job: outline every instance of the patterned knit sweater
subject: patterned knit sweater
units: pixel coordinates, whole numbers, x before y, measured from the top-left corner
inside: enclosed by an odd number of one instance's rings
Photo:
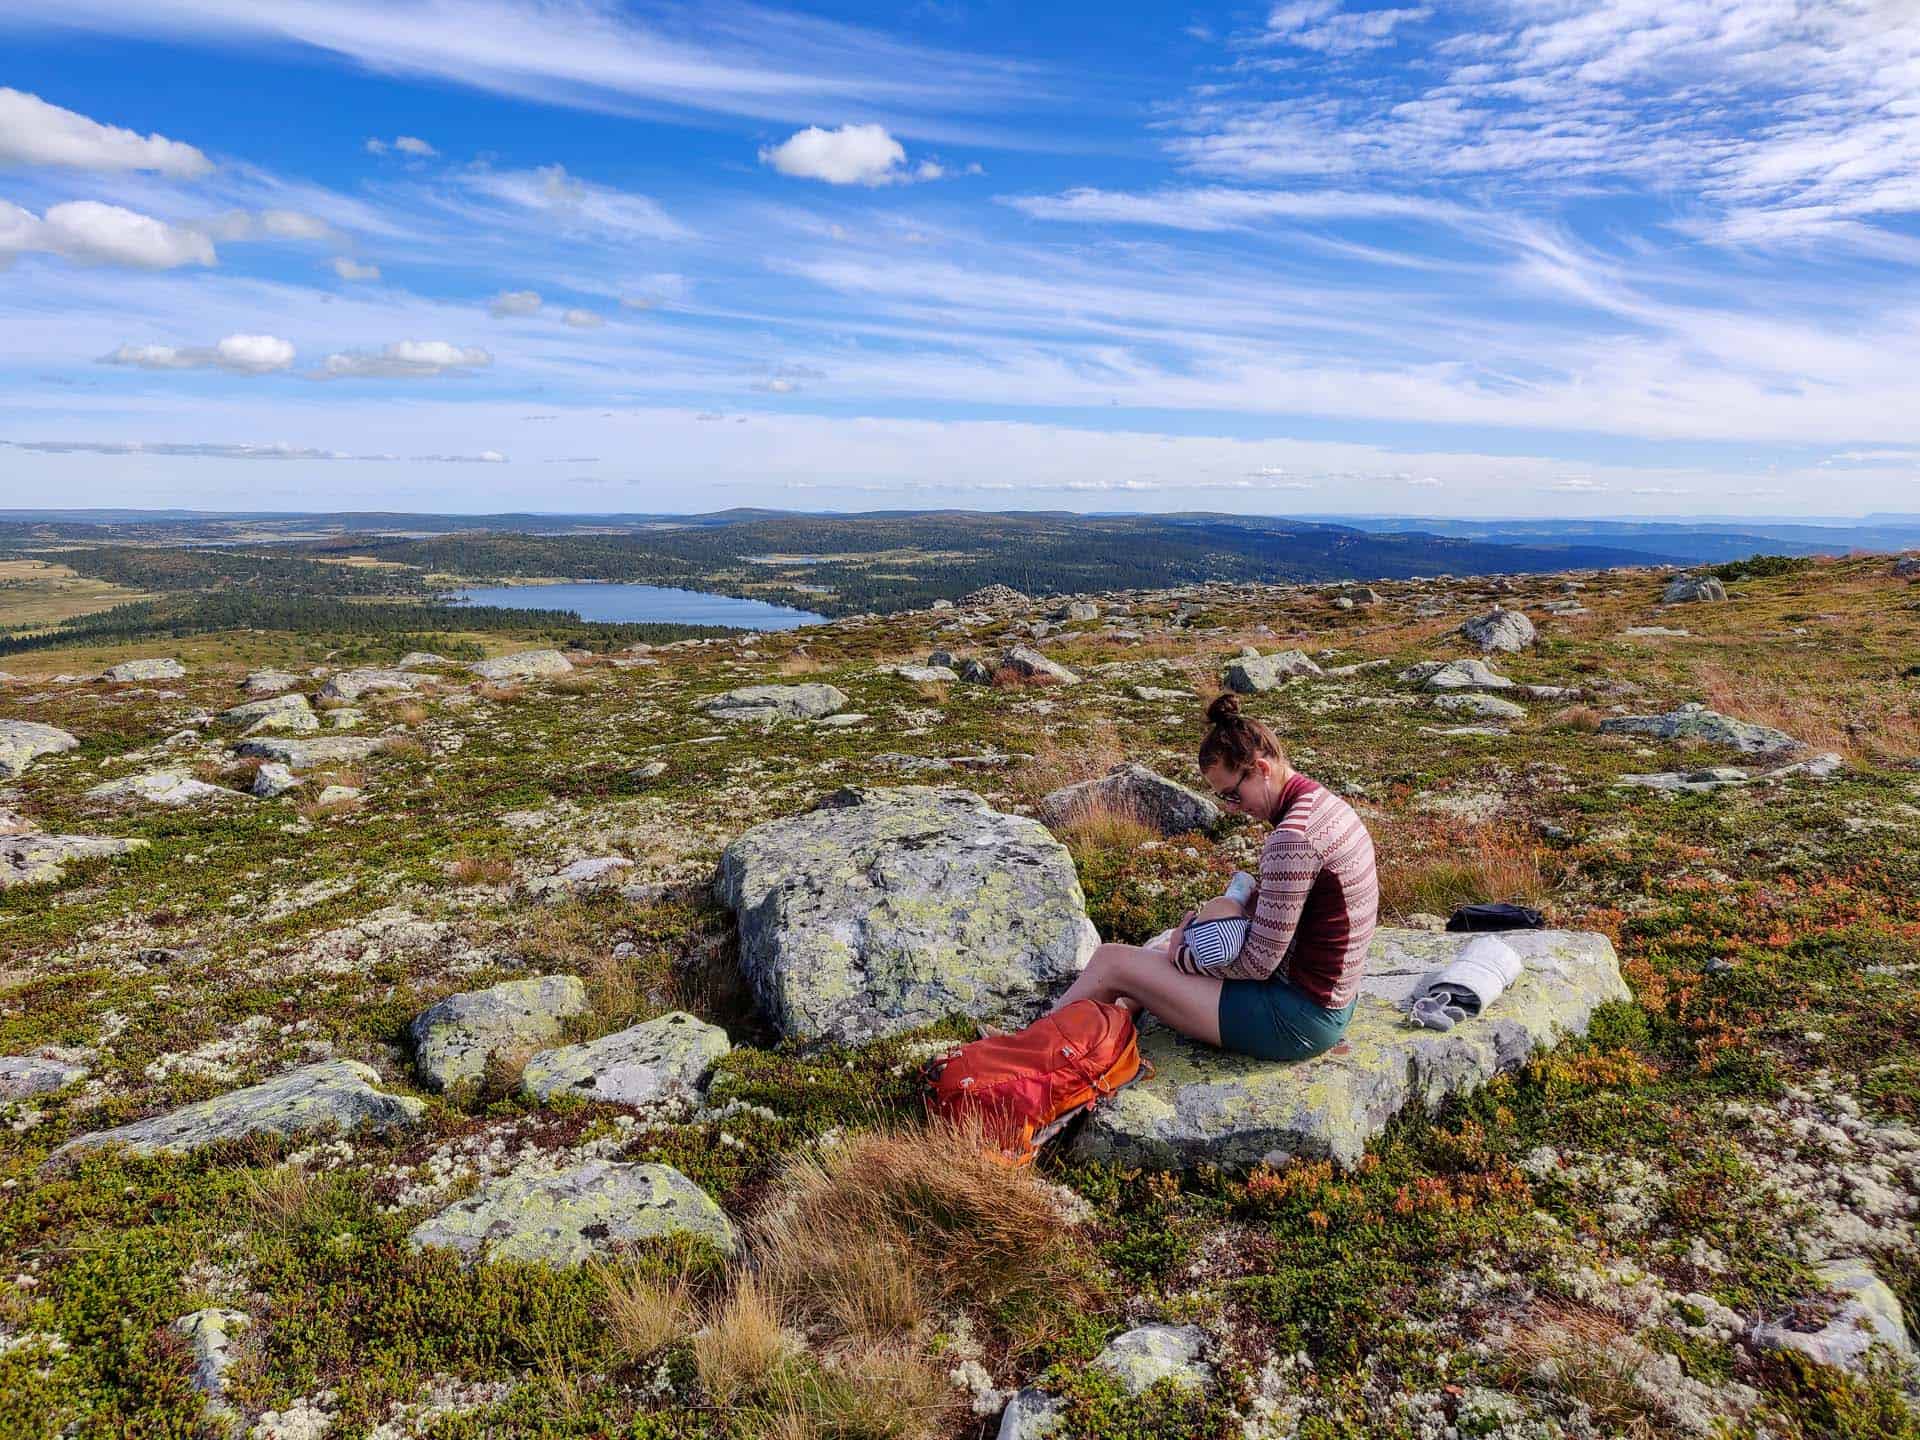
[[[1378,887],[1372,838],[1350,804],[1296,771],[1283,787],[1274,827],[1261,852],[1259,885],[1251,907],[1252,924],[1246,944],[1237,957],[1218,967],[1200,968],[1185,954],[1177,962],[1181,967],[1226,978],[1264,980],[1279,971],[1323,1007],[1342,1008],[1356,997],[1376,923]]]

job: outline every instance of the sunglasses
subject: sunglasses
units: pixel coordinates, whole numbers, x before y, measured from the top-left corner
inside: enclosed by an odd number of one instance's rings
[[[1240,772],[1239,778],[1234,786],[1227,790],[1215,792],[1218,799],[1236,807],[1242,803],[1242,790],[1248,779],[1252,777],[1254,767],[1247,767]]]

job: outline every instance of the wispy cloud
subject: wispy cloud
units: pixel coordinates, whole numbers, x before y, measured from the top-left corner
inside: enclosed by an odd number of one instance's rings
[[[0,166],[55,166],[95,172],[144,171],[189,178],[205,174],[213,166],[197,147],[154,134],[143,136],[132,130],[107,125],[24,92],[0,86]]]
[[[314,378],[327,379],[367,378],[382,379],[430,378],[469,371],[490,366],[493,362],[492,354],[483,348],[458,346],[445,341],[407,340],[388,344],[376,351],[339,352],[328,355]]]

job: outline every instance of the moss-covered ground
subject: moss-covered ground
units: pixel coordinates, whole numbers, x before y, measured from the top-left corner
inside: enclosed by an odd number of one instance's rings
[[[1497,597],[1535,615],[1544,643],[1499,665],[1517,681],[1580,688],[1495,734],[1472,734],[1393,677],[1406,663],[1462,653],[1446,631],[1496,598],[1475,581],[1382,584],[1382,605],[1336,610],[1330,590],[1298,588],[1101,597],[1131,610],[1048,634],[1040,647],[1087,678],[1076,686],[916,685],[882,670],[939,648],[987,655],[1011,620],[936,610],[656,651],[631,668],[596,662],[564,681],[476,691],[455,668],[419,695],[367,703],[358,732],[397,740],[357,766],[361,803],[317,812],[294,797],[170,810],[89,800],[90,785],[168,763],[244,787],[229,728],[192,722],[235,703],[248,668],[339,666],[324,638],[253,633],[182,641],[187,679],[121,686],[54,681],[128,656],[122,651],[39,651],[10,664],[0,715],[61,725],[82,741],[0,789],[0,806],[47,832],[141,837],[147,849],[0,894],[0,1056],[55,1049],[88,1067],[85,1082],[0,1109],[0,1435],[94,1437],[238,1434],[402,1437],[992,1434],[999,1407],[965,1394],[1041,1383],[1064,1399],[1059,1437],[1568,1435],[1917,1436],[1910,1375],[1830,1371],[1744,1343],[1754,1321],[1824,1316],[1818,1259],[1861,1253],[1920,1316],[1920,680],[1920,593],[1861,558],[1734,581],[1730,602],[1658,609],[1659,576],[1634,572],[1522,580]],[[912,1040],[805,1054],[774,1043],[736,977],[731,923],[704,885],[730,837],[845,783],[958,783],[1010,810],[1130,758],[1190,783],[1203,698],[1242,643],[1389,666],[1250,697],[1305,770],[1356,801],[1376,834],[1394,920],[1469,900],[1521,898],[1616,941],[1635,998],[1603,1011],[1589,1034],[1431,1115],[1404,1115],[1351,1174],[1310,1159],[1248,1173],[1153,1174],[1043,1160],[1042,1175],[1084,1202],[1074,1304],[984,1298],[898,1339],[954,1379],[950,1404],[908,1412],[863,1401],[856,1357],[790,1359],[774,1391],[715,1395],[685,1343],[637,1358],[606,1318],[606,1271],[460,1265],[405,1241],[421,1217],[524,1159],[579,1150],[676,1164],[745,1223],[767,1204],[784,1166],[829,1136],[911,1120],[918,1110]],[[434,998],[519,974],[561,971],[587,980],[595,1035],[676,1008],[725,1024],[737,1044],[712,1083],[713,1117],[660,1119],[601,1104],[532,1108],[505,1081],[432,1096],[410,1074],[406,1024]],[[63,1140],[229,1090],[324,1054],[365,1061],[429,1108],[418,1130],[44,1167]],[[1255,853],[1253,831],[1142,842],[1120,830],[1068,836],[1101,934],[1136,941],[1169,923]],[[1597,719],[1697,699],[1842,753],[1843,770],[1680,796],[1614,785],[1620,775],[1730,763],[1740,756],[1593,733]],[[1128,1396],[1086,1363],[1115,1332],[1148,1318],[1203,1325],[1213,1338],[1214,1386]],[[845,690],[860,724],[724,726],[698,703],[737,684],[817,680]],[[212,1304],[251,1314],[232,1377],[232,1421],[207,1411],[173,1319]],[[617,853],[649,889],[539,902],[523,887],[575,859]],[[672,1257],[696,1288],[720,1284],[715,1257]],[[1190,702],[1136,699],[1134,686],[1195,691]]]

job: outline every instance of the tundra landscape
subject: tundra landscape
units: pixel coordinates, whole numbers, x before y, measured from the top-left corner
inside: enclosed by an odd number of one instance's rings
[[[587,646],[589,626],[374,635],[251,629],[32,645],[0,659],[0,1116],[0,1431],[17,1436],[662,1437],[1915,1436],[1912,1317],[1920,1313],[1920,830],[1920,598],[1913,561],[1879,556],[1378,582],[1204,584],[1033,597],[1005,588],[793,629]],[[1375,972],[1346,1045],[1298,1068],[1231,1061],[1147,1026],[1154,1075],[1099,1106],[1020,1172],[923,1121],[919,1066],[990,1021],[1029,1016],[1099,938],[1143,941],[1252,862],[1258,837],[1191,792],[1203,703],[1226,684],[1283,737],[1297,766],[1354,800],[1377,840],[1384,890]],[[1410,1028],[1390,986],[1446,953],[1445,915],[1486,899],[1542,908],[1524,979],[1484,1016],[1444,1034]],[[59,624],[39,592],[17,635]]]

